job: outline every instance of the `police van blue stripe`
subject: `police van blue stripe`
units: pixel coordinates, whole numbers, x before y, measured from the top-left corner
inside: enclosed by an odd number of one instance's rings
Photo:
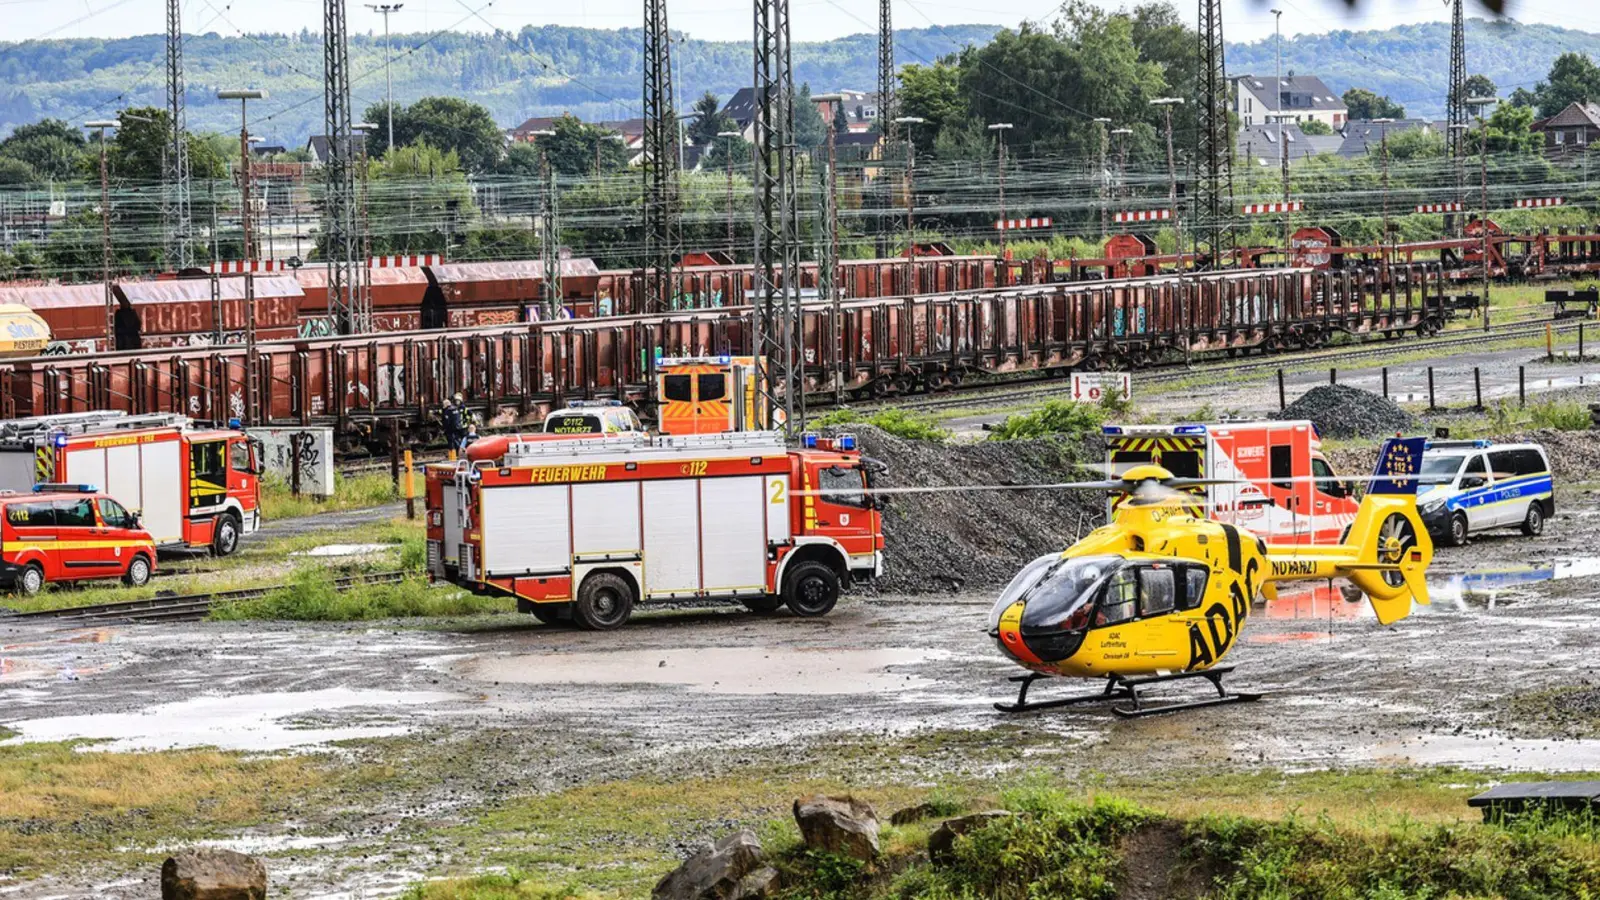
[[[1551,474],[1546,473],[1512,479],[1484,487],[1472,489],[1447,498],[1446,505],[1452,510],[1475,508],[1506,502],[1545,498],[1553,494],[1553,480]]]

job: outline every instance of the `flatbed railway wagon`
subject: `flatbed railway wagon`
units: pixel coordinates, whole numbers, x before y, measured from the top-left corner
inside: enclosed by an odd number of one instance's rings
[[[711,599],[737,600],[756,612],[772,613],[785,606],[799,616],[820,616],[832,611],[844,584],[881,575],[883,544],[880,514],[869,497],[867,470],[851,435],[829,441],[807,434],[800,448],[788,448],[776,432],[670,436],[625,435],[569,441],[533,441],[511,444],[501,459],[427,467],[427,559],[431,580],[452,582],[481,593],[515,597],[519,609],[550,623],[569,617],[583,627],[599,630],[622,626],[638,603]]]

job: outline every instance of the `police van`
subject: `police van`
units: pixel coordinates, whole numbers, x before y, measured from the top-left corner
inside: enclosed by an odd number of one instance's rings
[[[1535,443],[1497,444],[1487,440],[1435,440],[1427,443],[1420,472],[1417,503],[1430,535],[1454,547],[1464,544],[1472,533],[1493,528],[1520,527],[1524,534],[1535,536],[1542,533],[1546,521],[1554,515],[1553,480],[1545,450]]]

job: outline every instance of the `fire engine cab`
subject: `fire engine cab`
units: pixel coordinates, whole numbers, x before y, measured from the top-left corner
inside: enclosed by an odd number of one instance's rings
[[[1234,480],[1238,482],[1192,489],[1208,517],[1241,526],[1270,541],[1281,544],[1330,544],[1339,542],[1345,528],[1353,521],[1359,504],[1349,483],[1340,480],[1321,451],[1320,437],[1310,421],[1244,421],[1218,424],[1184,424],[1168,426],[1105,426],[1104,433],[1112,477],[1138,465],[1153,463],[1170,470],[1176,477]]]
[[[500,459],[432,465],[427,469],[427,549],[430,578],[516,598],[519,609],[550,623],[569,616],[586,629],[608,629],[623,625],[640,602],[710,598],[737,600],[756,612],[771,613],[786,605],[797,616],[822,616],[833,609],[843,584],[881,575],[883,542],[879,513],[868,494],[868,469],[849,434],[830,441],[806,434],[799,449],[787,448],[778,433],[674,436],[618,435],[575,441],[530,441],[511,444]]]
[[[255,531],[260,525],[260,444],[236,428],[201,428],[186,417],[167,415],[129,416],[108,412],[27,418],[0,422],[0,488],[27,491],[37,482],[69,482],[95,484],[135,514],[160,548],[208,548],[221,557],[237,551],[241,535]]]

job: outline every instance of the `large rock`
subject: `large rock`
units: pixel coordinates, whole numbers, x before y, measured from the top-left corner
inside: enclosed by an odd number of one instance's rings
[[[778,871],[762,864],[762,849],[758,838],[750,830],[741,830],[703,847],[684,861],[677,869],[663,877],[652,891],[652,900],[758,900],[765,897],[778,886]]]
[[[953,861],[954,857],[953,849],[955,840],[959,836],[981,828],[996,820],[1010,817],[1012,813],[1002,810],[989,810],[945,820],[929,837],[928,846],[930,861],[936,865],[945,865]]]
[[[267,872],[261,860],[248,855],[225,849],[197,848],[180,852],[164,861],[161,880],[163,900],[265,900],[267,887]]]
[[[794,814],[807,847],[868,861],[875,859],[879,851],[879,825],[876,813],[871,804],[850,796],[839,798],[816,795],[795,800]]]

